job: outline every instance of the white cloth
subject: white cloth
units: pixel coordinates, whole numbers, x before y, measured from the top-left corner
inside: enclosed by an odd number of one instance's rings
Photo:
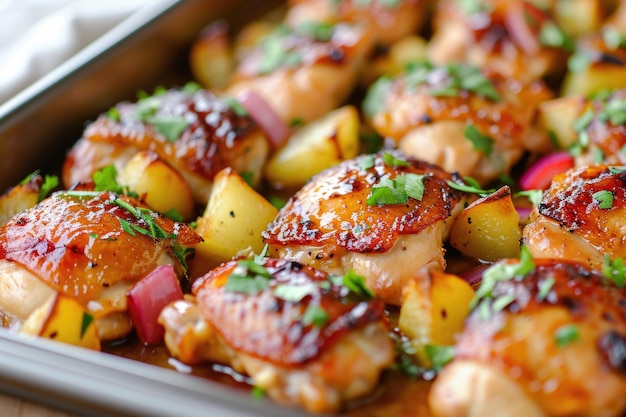
[[[0,0],[0,104],[28,86],[56,67],[129,16],[150,0]]]

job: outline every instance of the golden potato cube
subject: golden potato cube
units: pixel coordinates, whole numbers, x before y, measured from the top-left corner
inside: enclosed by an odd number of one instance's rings
[[[539,123],[545,130],[554,134],[560,149],[566,149],[577,141],[577,134],[574,129],[574,123],[581,113],[586,100],[581,96],[570,96],[549,100],[541,103],[538,108],[538,119]]]
[[[400,313],[398,326],[402,333],[407,336],[416,352],[418,361],[425,366],[431,366],[430,362],[424,350],[426,345],[453,345],[455,341],[455,335],[461,331],[469,310],[469,305],[474,296],[474,291],[468,283],[455,275],[437,271],[431,271],[426,279],[410,281],[403,291],[403,302]]]
[[[171,210],[175,210],[182,215],[184,219],[188,220],[192,218],[194,213],[194,202],[192,193],[188,184],[179,173],[154,153],[150,151],[143,151],[137,153],[125,166],[118,175],[118,182],[136,193],[153,209],[163,214]]]
[[[6,223],[17,214],[25,210],[35,206],[38,202],[42,183],[42,177],[38,175],[31,177],[30,181],[15,186],[2,195],[0,197],[0,227]]]
[[[450,244],[465,255],[486,261],[492,262],[504,258],[513,258],[519,256],[521,234],[520,217],[513,203],[510,187],[504,186],[495,192],[472,203],[458,216],[451,228],[450,235]]]
[[[592,63],[587,68],[577,72],[568,72],[565,77],[562,87],[562,96],[573,96],[577,95],[585,97],[602,90],[611,90],[626,87],[626,66],[609,63]]]
[[[101,345],[94,319],[77,301],[56,291],[46,302],[32,313],[24,322],[20,332],[25,334],[29,334],[95,350],[100,350]]]
[[[204,213],[197,221],[197,231],[205,241],[196,246],[196,254],[190,265],[192,269],[191,275],[196,276],[219,264],[230,260],[239,253],[246,250],[251,250],[257,253],[261,252],[264,245],[261,234],[278,213],[277,209],[258,193],[242,178],[230,168],[226,168],[218,173],[215,177],[212,191]]]
[[[406,70],[407,65],[413,62],[418,62],[426,59],[426,50],[427,43],[425,39],[417,35],[409,35],[395,42],[389,46],[388,53],[373,59],[370,64],[364,67],[361,76],[361,83],[365,86],[369,85],[381,76],[386,75],[392,76],[400,73]]]
[[[228,34],[228,24],[223,21],[217,21],[204,29],[192,45],[189,53],[190,67],[194,79],[208,89],[218,89],[226,87],[235,68],[235,62],[233,53]]]
[[[266,166],[265,175],[269,182],[279,189],[297,189],[304,185],[311,177],[320,172],[335,165],[344,160],[354,158],[357,154],[359,146],[359,116],[355,106],[347,105],[329,113],[323,117],[304,126],[290,137],[288,143],[271,157]]]
[[[603,2],[596,0],[556,0],[555,11],[555,20],[561,29],[570,35],[575,37],[598,30],[604,18]]]

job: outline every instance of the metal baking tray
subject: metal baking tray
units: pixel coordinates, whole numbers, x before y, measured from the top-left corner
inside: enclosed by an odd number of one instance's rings
[[[59,67],[5,103],[0,106],[0,194],[38,168],[47,173],[59,168],[66,151],[79,137],[85,123],[121,100],[134,98],[139,89],[149,91],[164,80],[172,80],[186,72],[188,46],[204,25],[219,18],[225,18],[235,27],[249,21],[280,2],[275,1],[233,0],[154,0]],[[250,416],[292,416],[305,415],[298,411],[255,399],[246,391],[203,378],[101,352],[95,352],[47,340],[25,337],[0,328],[0,392],[64,410],[78,415],[93,416]]]

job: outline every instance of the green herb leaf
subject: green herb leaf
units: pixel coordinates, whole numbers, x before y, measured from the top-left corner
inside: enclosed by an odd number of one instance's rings
[[[117,181],[117,170],[113,164],[104,167],[96,171],[92,176],[94,183],[94,189],[97,191],[110,191],[114,192],[118,194],[127,194],[124,189]],[[135,196],[137,195],[133,193]]]
[[[447,364],[454,359],[455,351],[454,346],[428,345],[424,345],[424,352],[426,356],[436,371],[440,370]]]
[[[253,386],[251,392],[251,394],[254,400],[258,401],[262,400],[265,396],[266,395],[266,391],[262,388],[257,386]]]
[[[574,50],[575,46],[573,38],[565,32],[553,22],[547,21],[542,26],[538,38],[540,43],[544,46],[564,49],[566,51],[570,52]]]
[[[249,114],[247,110],[236,98],[232,97],[222,97],[222,101],[228,105],[233,111],[237,116],[244,117],[249,115],[247,114]]]
[[[617,126],[622,125],[626,123],[626,99],[622,98],[614,98],[606,102],[598,118],[603,121],[609,120],[612,125]]]
[[[240,293],[250,295],[255,295],[269,288],[269,279],[260,275],[248,276],[247,274],[243,275],[237,273],[234,271],[229,275],[223,291]]]
[[[309,306],[302,316],[301,322],[304,326],[313,325],[319,328],[323,327],[329,320],[329,316],[327,312],[323,308],[313,305],[309,305]]]
[[[410,162],[400,159],[396,157],[390,153],[386,152],[382,153],[382,157],[384,164],[390,167],[406,167],[410,166]]]
[[[371,168],[375,166],[375,157],[372,155],[364,155],[360,160],[360,161],[359,165],[361,170],[366,171]]]
[[[583,50],[577,50],[568,60],[568,68],[570,72],[575,73],[579,73],[585,70],[592,63],[594,58],[591,52]]]
[[[164,214],[162,215],[176,222],[181,222],[185,221],[183,216],[177,209],[173,208],[161,214]]]
[[[602,30],[602,36],[604,42],[608,48],[614,50],[622,47],[626,47],[626,37],[618,30],[611,27],[607,27]]]
[[[112,107],[108,110],[107,115],[107,117],[112,120],[116,122],[118,122],[121,120],[121,116],[117,107]]]
[[[602,267],[602,271],[604,276],[612,282],[619,288],[623,288],[626,280],[626,268],[624,262],[622,258],[611,259],[609,255],[605,254]]]
[[[334,25],[327,22],[305,21],[298,25],[295,29],[297,33],[308,38],[318,41],[323,42],[327,42],[331,40],[333,33],[334,29]]]
[[[46,175],[39,191],[37,201],[40,202],[54,190],[59,184],[59,178],[56,176],[52,176]]]
[[[251,171],[243,171],[245,172],[240,172],[239,175],[250,187],[254,188],[254,173]]]
[[[345,275],[337,277],[335,276],[331,277],[332,281],[336,283],[339,283],[347,288],[352,292],[358,295],[363,296],[369,298],[374,298],[375,294],[366,285],[364,277],[357,274],[352,270],[349,270]]]
[[[81,324],[80,339],[82,339],[90,325],[93,322],[94,318],[93,316],[85,312],[84,311],[82,318]]]
[[[491,155],[493,148],[494,141],[491,137],[484,135],[473,125],[466,125],[464,132],[465,137],[472,142],[474,149],[478,150],[488,157]]]
[[[447,180],[447,184],[452,188],[460,191],[468,193],[477,194],[483,197],[491,194],[497,190],[493,189],[483,189],[473,178],[469,177],[465,177],[464,181],[468,183],[467,185],[463,184],[459,184],[451,180]]]
[[[550,275],[538,283],[538,289],[539,291],[537,296],[537,300],[541,302],[545,300],[548,296],[554,285],[556,281],[554,276]]]
[[[191,96],[198,92],[202,90],[202,86],[198,83],[193,81],[188,81],[181,89],[181,91]]]
[[[363,101],[363,111],[367,116],[372,117],[381,112],[386,108],[386,98],[390,90],[393,83],[391,77],[383,76],[373,83],[368,89],[365,97]]]
[[[299,302],[307,296],[316,294],[319,290],[319,286],[313,283],[308,283],[303,285],[283,284],[278,284],[273,290],[273,294],[277,297],[290,302]]]
[[[257,69],[258,74],[268,74],[280,67],[296,67],[302,63],[302,56],[300,52],[296,50],[289,50],[284,43],[284,39],[290,32],[288,28],[284,26],[280,26],[270,34],[263,39],[260,46],[262,57]]]
[[[381,179],[379,183],[374,185],[366,202],[369,205],[376,205],[380,206],[384,205],[403,204],[407,202],[410,197],[421,201],[425,188],[423,183],[424,175],[410,173],[397,175],[395,179],[391,179],[386,177]]]
[[[146,123],[150,124],[154,127],[156,131],[164,136],[168,142],[175,142],[190,125],[184,117],[176,116],[151,116],[146,119]]]
[[[593,193],[592,198],[597,202],[600,209],[610,209],[613,205],[613,201],[614,197],[612,192],[607,190],[603,190]]]
[[[538,206],[541,201],[543,194],[543,190],[523,190],[525,191],[520,191],[516,193],[515,194],[516,197],[522,196],[527,198],[534,206]]]
[[[580,336],[580,332],[579,327],[575,324],[568,324],[560,327],[554,332],[554,337],[556,344],[559,348],[565,347],[578,340]]]

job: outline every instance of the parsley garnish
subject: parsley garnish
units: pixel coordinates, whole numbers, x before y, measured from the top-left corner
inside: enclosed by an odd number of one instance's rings
[[[611,124],[615,126],[623,125],[626,121],[626,98],[614,98],[608,101],[604,106],[598,117],[602,121],[610,121]]]
[[[624,288],[626,272],[626,269],[622,258],[617,258],[612,260],[608,254],[605,254],[602,267],[602,271],[604,276],[615,284],[619,288]]]
[[[541,201],[543,194],[543,190],[523,190],[525,191],[520,191],[516,193],[515,194],[516,197],[521,196],[526,197],[534,206],[538,206]]]
[[[316,327],[321,328],[328,322],[329,318],[328,314],[325,310],[320,307],[312,305],[309,306],[302,316],[301,321],[304,326],[313,325]]]
[[[613,50],[623,47],[626,47],[626,37],[620,33],[617,29],[611,27],[607,27],[602,30],[602,34],[603,40],[607,47]]]
[[[318,290],[319,286],[314,283],[308,283],[302,285],[284,284],[280,284],[276,286],[273,290],[273,294],[277,297],[287,301],[296,303],[299,302],[307,296],[316,294]]]
[[[514,300],[506,296],[498,297],[502,300],[494,299],[493,291],[498,281],[507,281],[513,279],[521,279],[529,273],[533,271],[535,266],[529,251],[525,246],[522,245],[519,262],[515,263],[497,263],[484,271],[481,283],[470,305],[470,310],[478,307],[480,314],[483,319],[489,318],[493,313],[501,310]]]
[[[253,386],[251,392],[253,398],[258,401],[262,400],[265,397],[266,393],[265,389],[262,388],[257,386]]]
[[[230,97],[223,97],[222,100],[225,103],[232,109],[235,114],[241,117],[245,117],[249,114],[247,110],[236,98]]]
[[[554,335],[555,342],[558,347],[562,348],[578,340],[580,335],[579,327],[575,324],[568,324],[562,326],[555,330]]]
[[[554,285],[556,281],[554,276],[550,275],[538,283],[538,289],[539,291],[537,296],[537,300],[541,302],[545,300],[548,296]]]
[[[118,122],[121,120],[121,116],[118,109],[116,107],[112,107],[108,110],[107,115],[107,117],[112,120],[116,122]]]
[[[92,315],[85,312],[83,312],[83,314],[81,324],[80,338],[82,339],[86,331],[89,327],[92,322],[93,322],[94,318]]]
[[[302,61],[302,56],[299,51],[289,50],[285,47],[283,40],[290,33],[288,28],[284,26],[280,26],[261,41],[260,48],[262,55],[261,61],[257,69],[258,74],[268,74],[280,67],[297,67]]]
[[[330,23],[326,22],[305,21],[299,24],[295,29],[297,33],[308,38],[318,41],[323,42],[327,42],[331,40],[334,29],[334,25]]]
[[[561,48],[569,52],[574,50],[575,45],[572,37],[565,32],[557,25],[553,22],[545,22],[542,26],[538,38],[540,43],[544,46],[557,48]]]
[[[201,90],[202,90],[202,86],[198,83],[197,82],[189,81],[181,88],[181,91],[191,96]]]
[[[385,151],[382,155],[383,162],[388,166],[393,168],[398,167],[406,167],[410,166],[410,163],[404,160],[398,158],[391,154]]]
[[[374,155],[366,155],[362,157],[360,161],[359,166],[361,170],[366,171],[371,168],[375,166],[375,159]]]
[[[455,350],[453,346],[433,345],[424,345],[424,352],[426,356],[432,365],[432,366],[435,371],[439,371],[448,363],[453,359],[455,354]]]
[[[174,208],[162,213],[164,216],[176,222],[181,222],[185,221],[183,216],[179,211]]]
[[[49,194],[59,185],[59,178],[56,176],[52,176],[46,175],[39,191],[37,201],[40,202]]]
[[[117,182],[117,171],[114,165],[110,164],[96,171],[92,176],[95,191],[111,191],[117,194],[125,194],[134,197],[139,197],[135,192],[131,192],[125,187],[121,185]]]
[[[473,145],[474,149],[481,152],[488,157],[492,154],[493,146],[494,141],[491,137],[484,135],[473,125],[467,125],[464,130],[464,135]]]
[[[189,126],[189,124],[185,118],[181,116],[150,116],[145,119],[145,122],[152,125],[156,131],[164,136],[168,142],[175,142]]]
[[[408,202],[409,197],[421,201],[425,189],[423,181],[424,175],[409,173],[397,175],[393,180],[387,177],[382,179],[379,183],[374,185],[366,201],[369,206],[376,205],[403,204]]]
[[[593,194],[592,197],[598,204],[599,209],[609,209],[612,207],[614,198],[612,192],[607,190],[602,190]]]
[[[477,194],[482,197],[489,195],[496,191],[495,189],[484,189],[480,186],[476,180],[470,177],[464,177],[464,181],[468,184],[459,184],[451,180],[447,180],[447,183],[450,187],[459,191],[475,194]]]
[[[592,52],[583,49],[579,49],[573,54],[569,57],[567,64],[569,71],[573,73],[577,73],[581,72],[587,68],[594,60],[594,56]]]
[[[357,274],[352,270],[350,270],[342,276],[330,276],[329,279],[333,284],[337,285],[341,285],[345,287],[353,293],[357,295],[363,296],[367,298],[372,298],[376,295],[366,285],[364,277]]]
[[[386,97],[393,83],[392,79],[387,76],[383,76],[374,82],[369,88],[363,101],[363,111],[367,116],[372,117],[381,112],[386,108]]]
[[[239,260],[237,265],[230,274],[224,287],[224,290],[228,292],[235,292],[250,295],[254,295],[269,288],[269,282],[271,275],[269,271],[263,266],[256,263],[254,259]]]

